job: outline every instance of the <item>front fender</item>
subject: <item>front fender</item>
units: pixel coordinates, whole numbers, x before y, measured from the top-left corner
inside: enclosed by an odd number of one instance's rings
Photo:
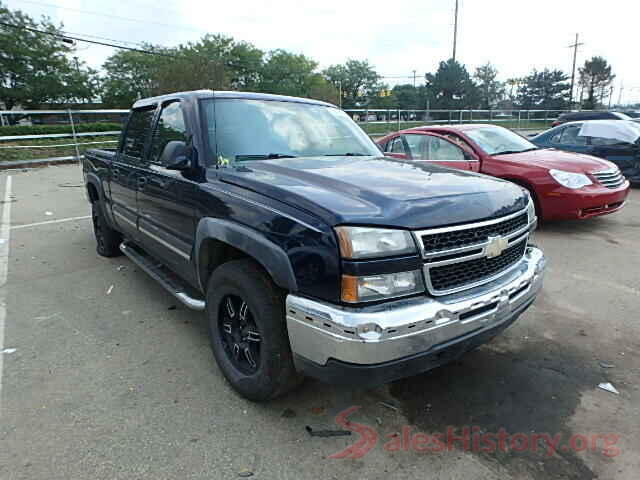
[[[240,224],[226,220],[208,217],[200,220],[197,227],[195,242],[195,258],[197,269],[198,282],[202,291],[206,291],[206,263],[201,261],[202,243],[208,239],[213,239],[227,244],[247,254],[263,266],[278,286],[290,292],[296,292],[298,288],[296,279],[288,256],[283,249],[263,236],[258,232]]]

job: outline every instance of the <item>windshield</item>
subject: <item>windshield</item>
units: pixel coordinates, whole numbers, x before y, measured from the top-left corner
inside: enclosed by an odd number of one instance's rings
[[[494,155],[512,153],[519,153],[525,151],[537,149],[535,145],[519,135],[507,129],[500,127],[481,127],[481,128],[466,130],[465,134],[478,144],[483,151],[490,155]]]
[[[342,111],[336,108],[312,104],[281,101],[238,99],[213,99],[204,101],[204,108],[210,145],[216,146],[218,162],[223,164],[232,162],[276,158],[299,157],[331,155],[366,155],[377,156],[381,155],[380,151],[370,138]]]

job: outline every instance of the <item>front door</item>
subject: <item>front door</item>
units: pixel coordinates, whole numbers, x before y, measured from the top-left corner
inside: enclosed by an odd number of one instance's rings
[[[571,124],[558,129],[559,130],[550,140],[550,144],[557,149],[571,151],[579,153],[590,154],[592,153],[592,148],[589,144],[586,137],[579,134],[582,126],[582,124]]]
[[[455,168],[465,170],[472,170],[471,166],[470,155],[464,149],[447,139],[437,135],[417,133],[404,135],[409,152],[410,158],[415,161],[432,163],[437,164],[451,168]]]
[[[162,160],[162,152],[169,141],[179,141],[188,142],[187,131],[180,101],[176,100],[163,104],[153,134],[145,168],[138,182],[138,203],[140,238],[145,248],[167,261],[182,276],[189,279],[193,271],[189,266],[196,229],[194,200],[197,184],[185,177],[181,171],[167,169]]]
[[[621,142],[618,140],[595,137],[590,137],[590,143],[592,147],[592,154],[599,157],[604,158],[617,165],[623,174],[627,177],[637,177],[640,170],[640,145]]]
[[[111,191],[112,209],[118,227],[128,238],[138,239],[137,218],[137,192],[140,175],[140,169],[151,130],[156,108],[153,106],[149,108],[138,109],[131,112],[119,151],[112,164],[109,186]]]

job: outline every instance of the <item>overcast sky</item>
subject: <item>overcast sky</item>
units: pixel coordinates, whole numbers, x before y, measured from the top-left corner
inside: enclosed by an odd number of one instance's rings
[[[65,31],[136,43],[142,41],[169,46],[196,39],[208,32],[225,34],[250,42],[264,50],[282,48],[307,55],[319,62],[321,68],[353,58],[369,60],[382,76],[411,76],[416,69],[419,85],[426,72],[435,70],[439,61],[451,57],[455,0],[391,0],[379,1],[319,0],[241,1],[199,0],[4,0],[10,8],[19,8],[33,16],[47,15],[55,22],[63,22]],[[605,2],[593,0],[460,0],[458,47],[457,57],[472,73],[477,66],[490,61],[496,66],[502,79],[525,75],[533,68],[559,68],[570,74],[573,50],[569,48],[578,32],[584,45],[578,50],[578,66],[593,55],[601,55],[609,61],[616,76],[613,99],[617,102],[623,84],[623,102],[640,102],[640,63],[638,59],[638,20],[640,16],[640,3],[636,0],[609,0]],[[96,69],[114,51],[110,47],[79,45],[78,55]],[[413,79],[385,78],[387,84],[411,83]]]

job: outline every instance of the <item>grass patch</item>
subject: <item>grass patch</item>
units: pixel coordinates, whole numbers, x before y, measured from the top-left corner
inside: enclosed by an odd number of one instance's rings
[[[0,142],[0,162],[14,160],[31,160],[75,155],[76,151],[74,145],[66,145],[74,143],[72,138],[56,138],[52,139],[38,139]],[[78,143],[101,142],[88,145],[79,145],[78,148],[81,154],[87,149],[96,148],[116,148],[117,143],[109,143],[118,140],[118,136],[114,135],[104,136],[98,136],[82,137],[78,138]],[[45,146],[45,148],[4,148],[9,146],[13,147],[18,146]]]

